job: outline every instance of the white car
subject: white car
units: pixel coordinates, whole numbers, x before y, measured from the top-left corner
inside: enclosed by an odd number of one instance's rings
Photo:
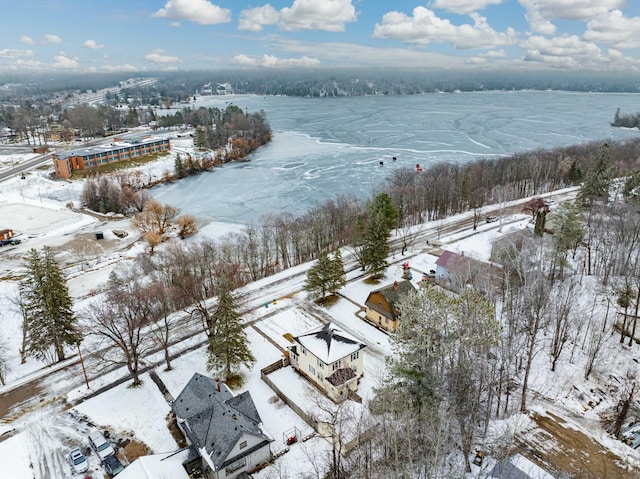
[[[86,458],[79,447],[70,450],[67,456],[70,463],[75,473],[82,473],[88,470],[89,465]]]
[[[95,451],[98,455],[101,461],[104,461],[105,458],[111,455],[115,455],[115,451],[113,447],[109,441],[105,438],[101,432],[96,429],[92,429],[89,434],[89,442],[91,446]]]

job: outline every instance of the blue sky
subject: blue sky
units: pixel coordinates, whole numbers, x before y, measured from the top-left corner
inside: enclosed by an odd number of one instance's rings
[[[431,69],[436,68],[463,68],[491,70],[516,69],[592,70],[634,72],[640,70],[640,0],[427,0],[274,0],[269,2],[228,0],[4,0],[0,33],[0,72],[90,72],[179,70],[245,68],[258,69],[358,67]]]

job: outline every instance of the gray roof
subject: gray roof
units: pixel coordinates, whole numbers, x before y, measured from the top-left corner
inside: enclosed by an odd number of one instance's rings
[[[374,310],[386,316],[388,313],[378,305],[368,299],[375,293],[382,295],[388,302],[391,310],[392,319],[396,320],[398,317],[396,305],[402,297],[410,292],[415,291],[415,288],[409,279],[404,281],[396,282],[382,288],[372,291],[368,296],[365,305]]]
[[[249,434],[263,439],[265,445],[272,441],[260,428],[260,418],[248,391],[235,397],[224,383],[220,383],[220,391],[218,391],[216,381],[196,372],[173,403],[172,408],[177,418],[182,421],[182,425],[191,443],[198,449],[205,448],[216,468],[222,467],[230,452],[244,434]]]
[[[519,466],[516,458],[520,457],[522,460],[522,456],[515,456],[507,457],[497,462],[493,469],[485,477],[485,479],[545,479],[552,478],[552,475],[541,469],[534,464],[525,459],[526,462],[530,464],[530,467],[524,467],[528,471],[523,471]]]

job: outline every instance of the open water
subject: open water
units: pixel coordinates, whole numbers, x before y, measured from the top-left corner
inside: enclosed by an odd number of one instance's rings
[[[202,97],[190,105],[225,108],[230,102],[250,112],[264,109],[273,131],[272,142],[250,155],[248,162],[230,163],[206,173],[156,188],[151,193],[159,201],[177,206],[185,213],[193,214],[204,225],[211,222],[245,223],[256,220],[262,213],[288,211],[296,215],[304,213],[310,206],[340,194],[352,194],[360,198],[368,197],[392,169],[403,167],[427,166],[438,161],[464,162],[481,157],[490,158],[522,151],[584,143],[594,140],[619,139],[640,136],[640,131],[612,128],[610,124],[619,106],[623,114],[640,112],[640,94],[590,93],[547,91],[486,92],[364,97],[314,98],[244,96],[224,96]]]

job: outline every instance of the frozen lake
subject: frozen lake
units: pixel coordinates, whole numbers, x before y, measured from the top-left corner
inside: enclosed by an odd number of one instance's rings
[[[590,93],[546,91],[514,91],[336,98],[314,98],[235,96],[203,97],[190,105],[225,108],[230,102],[250,112],[264,109],[273,130],[273,141],[251,155],[248,162],[229,164],[209,172],[152,190],[153,196],[163,203],[170,203],[195,216],[204,224],[214,221],[244,223],[257,219],[263,213],[288,211],[296,215],[302,214],[312,205],[340,194],[352,194],[360,198],[368,196],[393,168],[424,166],[441,161],[464,162],[480,157],[491,158],[517,152],[583,143],[594,140],[619,139],[640,136],[640,131],[612,128],[610,124],[618,107],[625,113],[640,112],[640,94]]]

